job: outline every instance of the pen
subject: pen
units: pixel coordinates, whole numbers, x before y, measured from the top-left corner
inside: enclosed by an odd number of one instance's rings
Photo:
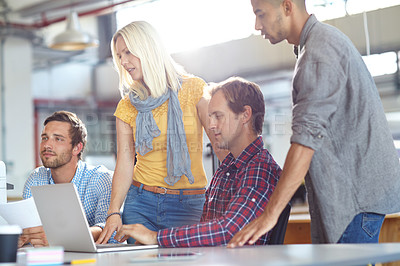
[[[82,259],[72,260],[68,262],[64,262],[64,264],[84,264],[95,263],[96,261],[96,259],[94,258],[90,259]]]

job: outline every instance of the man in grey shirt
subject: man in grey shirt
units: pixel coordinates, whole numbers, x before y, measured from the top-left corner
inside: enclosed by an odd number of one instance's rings
[[[286,40],[295,46],[298,57],[294,72],[292,96],[293,104],[293,118],[291,144],[280,180],[263,214],[249,224],[230,241],[229,247],[253,243],[262,235],[272,229],[283,209],[305,177],[310,209],[312,239],[313,243],[369,243],[378,242],[381,225],[386,214],[400,211],[400,167],[398,158],[375,83],[364,63],[361,56],[349,39],[336,28],[320,22],[314,16],[307,13],[304,0],[251,0],[256,19],[256,29],[273,44]]]

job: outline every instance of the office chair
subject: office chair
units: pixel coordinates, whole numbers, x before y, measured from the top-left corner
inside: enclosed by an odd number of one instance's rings
[[[289,202],[280,215],[276,225],[274,227],[271,231],[271,235],[270,240],[268,244],[270,245],[274,245],[283,244],[285,236],[287,226],[291,208],[291,206],[290,202]]]

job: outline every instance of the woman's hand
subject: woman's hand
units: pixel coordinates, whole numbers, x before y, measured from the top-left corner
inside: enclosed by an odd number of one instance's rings
[[[121,216],[117,214],[116,214],[109,216],[108,219],[107,218],[105,226],[102,231],[96,242],[98,244],[103,244],[107,243],[110,238],[114,232],[120,230],[122,226],[122,223]]]

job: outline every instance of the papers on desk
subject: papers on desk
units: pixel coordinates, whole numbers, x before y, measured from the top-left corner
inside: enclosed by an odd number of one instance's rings
[[[36,207],[33,197],[19,201],[0,204],[0,216],[10,224],[19,225],[22,229],[32,227],[41,226],[42,224],[38,213]]]

